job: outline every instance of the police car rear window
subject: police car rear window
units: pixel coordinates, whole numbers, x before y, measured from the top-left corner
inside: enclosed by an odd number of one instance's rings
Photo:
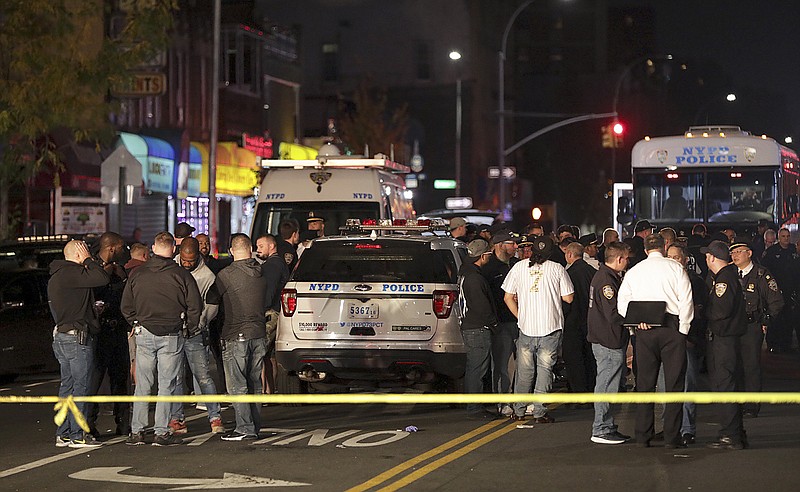
[[[432,250],[428,242],[413,241],[381,240],[373,241],[369,240],[317,242],[310,248],[304,251],[292,277],[293,281],[312,282],[326,281],[337,282],[380,282],[384,281],[424,283],[455,283],[457,271],[453,253],[448,250]]]

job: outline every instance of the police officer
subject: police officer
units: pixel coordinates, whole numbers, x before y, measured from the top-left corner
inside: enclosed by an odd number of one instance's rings
[[[737,390],[736,377],[741,358],[740,339],[747,331],[747,321],[744,298],[737,274],[737,267],[730,263],[731,257],[728,245],[721,241],[714,240],[700,251],[706,255],[706,261],[709,268],[709,281],[710,287],[709,298],[705,313],[708,321],[708,343],[707,361],[711,390],[717,392],[731,392]],[[741,404],[736,403],[717,404],[720,428],[718,439],[708,444],[709,448],[740,450],[746,446],[746,436],[743,428]]]
[[[631,249],[632,257],[630,260],[629,268],[631,268],[640,262],[647,258],[647,256],[644,245],[644,238],[645,238],[654,232],[654,226],[647,220],[640,220],[635,224],[634,231],[635,235],[633,237],[625,239],[625,243],[630,245]]]
[[[790,231],[785,227],[778,230],[778,242],[765,250],[762,264],[774,275],[783,295],[785,305],[782,311],[773,321],[771,328],[766,335],[768,345],[771,352],[786,352],[790,350],[792,338],[792,317],[793,297],[796,287],[796,267],[798,256],[795,246],[790,243]]]
[[[779,315],[784,306],[784,300],[776,280],[765,267],[755,264],[752,260],[753,250],[746,241],[735,241],[730,248],[732,259],[738,270],[739,281],[742,287],[745,300],[745,308],[748,324],[747,331],[741,338],[742,368],[743,372],[740,377],[744,390],[748,392],[760,392],[762,388],[760,359],[761,349],[770,320]],[[760,407],[758,403],[744,404],[743,416],[748,417],[757,417]]]

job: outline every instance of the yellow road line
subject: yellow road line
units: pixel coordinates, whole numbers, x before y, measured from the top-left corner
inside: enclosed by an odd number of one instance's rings
[[[496,439],[516,429],[517,424],[519,423],[515,422],[511,424],[477,440],[460,449],[426,465],[418,470],[387,486],[379,489],[379,492],[388,492],[397,490],[410,484],[416,481],[430,473],[455,460]]]
[[[448,450],[507,421],[505,420],[497,420],[488,423],[470,432],[458,437],[424,453],[402,463],[386,471],[363,483],[347,490],[347,492],[363,492],[382,483],[416,465],[424,461],[434,457]]]

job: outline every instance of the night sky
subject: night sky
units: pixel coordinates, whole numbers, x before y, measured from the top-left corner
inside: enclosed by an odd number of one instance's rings
[[[800,139],[800,49],[800,2],[789,0],[737,0],[715,1],[679,0],[644,0],[640,2],[613,2],[613,5],[649,5],[655,8],[657,45],[663,52],[718,63],[731,79],[732,90],[740,89],[765,90],[782,96],[792,116],[789,128],[785,128],[785,135],[773,135],[777,140],[791,134],[797,143]],[[760,133],[759,128],[742,128]]]

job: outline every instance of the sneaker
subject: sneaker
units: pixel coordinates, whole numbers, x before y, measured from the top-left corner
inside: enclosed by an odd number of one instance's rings
[[[210,425],[212,433],[223,433],[225,430],[223,423],[220,418],[215,418],[210,421]]]
[[[513,413],[510,416],[510,420],[513,421],[519,422],[520,421],[524,421],[525,419],[525,417],[521,415],[517,415]]]
[[[144,436],[143,432],[139,432],[135,433],[131,433],[125,442],[126,445],[136,446],[145,444]]]
[[[168,426],[172,434],[187,434],[188,430],[184,420],[173,419],[169,422]]]
[[[592,436],[591,439],[592,442],[600,444],[609,444],[611,445],[624,443],[627,440],[619,437],[614,433],[609,433],[597,436]]]
[[[623,434],[617,431],[616,431],[611,434],[613,434],[617,437],[622,439],[626,440],[626,441],[631,439],[631,436]]]
[[[241,433],[237,431],[233,431],[225,434],[221,436],[221,439],[227,441],[234,441],[255,440],[259,439],[257,435]]]
[[[71,448],[93,448],[101,446],[101,443],[94,438],[91,434],[85,434],[83,439],[72,439],[68,445]]]
[[[682,435],[681,439],[683,443],[683,444],[687,445],[694,444],[696,441],[695,435],[691,433],[686,433]]]
[[[555,419],[551,416],[549,414],[545,413],[545,414],[539,417],[537,417],[533,419],[535,423],[544,424],[551,423],[555,422]]]
[[[55,441],[56,448],[57,447],[68,447],[71,442],[71,441],[68,437],[62,436],[56,436]]]
[[[513,412],[513,411],[510,405],[506,404],[505,404],[501,406],[500,411],[501,415],[508,416],[510,416]]]
[[[530,404],[526,407],[525,412],[525,416],[533,416],[534,412],[534,405],[532,404]]]
[[[180,438],[170,433],[166,433],[168,434],[156,435],[154,439],[153,446],[171,446],[183,444],[183,440]]]
[[[195,406],[196,409],[202,411],[207,411],[207,405],[204,403],[197,403]]]

